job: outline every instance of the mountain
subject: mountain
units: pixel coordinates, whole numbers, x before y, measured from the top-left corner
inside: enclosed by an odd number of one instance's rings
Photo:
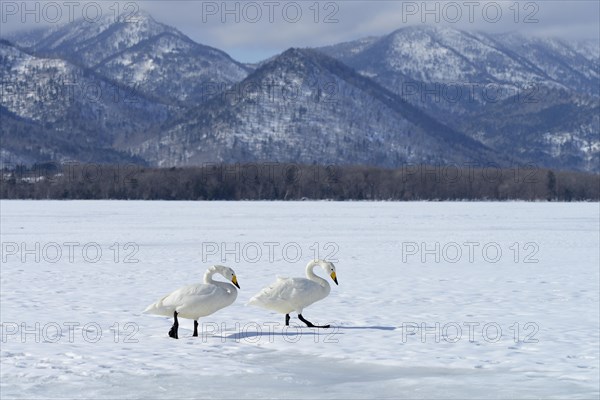
[[[317,50],[333,56],[449,125],[499,152],[511,154],[543,166],[570,169],[599,170],[598,160],[600,147],[597,111],[600,106],[600,46],[597,41],[571,42],[554,39],[529,38],[515,34],[493,35],[469,32],[443,27],[418,26],[403,28],[375,40],[371,38],[325,47]]]
[[[95,70],[104,75],[121,83],[136,87],[143,92],[160,100],[168,99],[168,101],[182,105],[202,102],[215,93],[224,89],[232,83],[238,82],[247,76],[249,70],[234,61],[222,51],[198,44],[186,37],[170,33],[164,33],[146,40],[105,60],[95,66]]]
[[[10,35],[10,41],[0,41],[0,54],[2,159],[29,162],[53,160],[93,160],[97,162],[136,162],[164,166],[195,165],[207,162],[273,161],[303,163],[361,164],[394,167],[407,163],[449,164],[454,163],[536,164],[540,167],[600,171],[600,92],[600,46],[598,41],[574,41],[461,31],[452,28],[420,26],[403,28],[381,37],[371,37],[316,49],[292,49],[256,64],[241,64],[220,50],[197,43],[174,28],[158,22],[142,11],[131,17],[103,18],[93,24],[82,19],[65,25]]]
[[[0,105],[0,135],[2,145],[0,151],[0,161],[4,167],[14,166],[22,164],[29,165],[47,162],[69,162],[73,161],[89,163],[134,164],[146,164],[143,159],[133,156],[125,151],[120,151],[97,140],[94,136],[86,137],[77,133],[52,129],[43,123],[20,117],[9,111],[4,107]]]
[[[542,87],[535,95],[544,101],[526,103],[516,95],[497,103],[486,105],[483,111],[472,116],[463,126],[463,132],[492,148],[510,152],[521,159],[530,160],[535,164],[564,169],[590,171],[598,171],[600,167],[600,103],[597,98],[578,95],[565,89],[560,90]]]
[[[519,34],[493,35],[495,42],[511,51],[532,65],[536,66],[547,79],[558,83],[574,92],[600,97],[600,42],[591,40],[577,42],[550,38],[527,37]]]
[[[476,84],[521,87],[539,83],[549,87],[567,88],[577,92],[599,96],[600,74],[599,43],[590,41],[577,44],[555,39],[530,38],[516,34],[487,34],[476,32],[467,32],[447,27],[423,25],[403,28],[376,39],[370,38],[324,47],[318,50],[338,59],[356,69],[364,75],[371,77],[397,92],[401,91],[404,80],[415,82],[436,82],[458,85]]]
[[[97,159],[102,159],[102,154],[112,154],[106,161],[113,161],[119,158],[113,154],[123,151],[123,143],[134,143],[139,134],[164,121],[169,113],[168,107],[153,102],[129,88],[117,85],[94,72],[79,67],[64,60],[38,57],[25,53],[8,42],[0,40],[0,79],[2,86],[0,101],[3,116],[1,133],[3,143],[11,143],[10,155],[17,160],[30,158],[33,144],[24,139],[22,132],[26,130],[35,131],[39,154],[51,155],[54,160],[63,160],[71,157],[90,159],[88,150],[85,157],[74,150],[78,148],[94,148],[98,150]],[[54,140],[72,145],[70,149],[51,144]],[[131,159],[125,152],[122,159]],[[10,156],[6,150],[3,156]]]
[[[345,42],[319,48],[318,50],[334,58],[341,60],[348,60],[357,54],[361,52],[372,44],[380,39],[379,37],[374,36],[347,42]]]
[[[196,43],[176,29],[157,22],[147,13],[140,11],[132,17],[122,17],[116,21],[110,16],[106,16],[99,21],[91,23],[85,20],[80,20],[61,26],[32,33],[21,38],[14,35],[9,38],[29,53],[40,56],[64,59],[76,65],[90,69],[120,84],[130,86],[160,102],[180,105],[187,102],[199,102],[205,100],[210,94],[246,77],[249,71],[247,67],[235,61],[222,51]]]
[[[336,60],[310,49],[290,49],[271,61],[263,65],[234,88],[190,111],[162,129],[164,134],[143,144],[138,155],[162,166],[198,165],[207,162],[223,162],[227,163],[268,161],[337,164],[360,164],[392,167],[405,163],[459,163],[501,159],[480,143],[442,124],[400,98]]]

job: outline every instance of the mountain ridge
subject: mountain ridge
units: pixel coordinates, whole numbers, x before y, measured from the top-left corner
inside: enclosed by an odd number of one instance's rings
[[[139,13],[132,21],[103,19],[97,25],[76,21],[63,26],[14,35],[0,46],[0,74],[15,93],[4,90],[0,106],[35,125],[44,119],[46,128],[40,130],[40,146],[49,145],[53,133],[72,131],[91,143],[97,143],[152,165],[197,165],[207,161],[236,162],[255,160],[283,160],[287,162],[328,162],[392,167],[404,163],[453,163],[479,159],[497,163],[537,163],[546,167],[592,171],[600,171],[600,144],[597,112],[600,95],[600,47],[589,41],[578,43],[553,39],[525,38],[517,34],[504,35],[462,31],[453,28],[417,26],[401,28],[381,37],[370,37],[317,48],[291,48],[258,64],[248,65],[236,61],[225,52],[196,42],[178,30],[155,20],[149,13]],[[65,71],[76,77],[79,85],[88,85],[106,91],[127,92],[139,103],[122,105],[102,99],[80,99],[71,104],[35,93],[59,86],[56,82]],[[12,158],[18,159],[18,138],[3,128],[2,135],[10,138]],[[92,113],[109,119],[83,123]],[[463,95],[453,100],[447,92],[456,90]],[[21,131],[22,120],[10,125]],[[29,100],[18,90],[31,91]],[[103,140],[88,140],[95,134]],[[555,113],[561,113],[563,120],[557,120]]]
[[[302,163],[323,162],[341,164],[360,163],[391,167],[396,163],[412,163],[421,160],[414,154],[420,154],[431,162],[465,162],[479,159],[498,160],[486,146],[445,126],[385,89],[357,73],[341,62],[310,49],[290,48],[274,59],[260,67],[238,85],[257,89],[240,97],[215,97],[165,126],[167,139],[161,138],[146,144],[146,149],[164,149],[170,154],[161,156],[148,151],[140,154],[146,158],[171,160],[162,166],[192,165],[204,162],[250,162],[263,161],[254,150],[269,142],[271,147],[287,148],[289,144],[318,143],[300,150]],[[266,88],[289,89],[288,82],[294,83],[294,92],[299,94],[293,101],[285,100],[285,95],[277,96]],[[282,151],[280,157],[270,157],[271,161],[292,162],[296,160]],[[335,83],[337,92],[325,93],[329,83]],[[355,133],[357,124],[366,135],[362,137]],[[246,149],[246,153],[226,150],[234,147]],[[363,108],[360,118],[352,116],[358,108]],[[376,155],[379,159],[373,163],[371,155]],[[261,125],[260,120],[268,121],[268,126]],[[321,140],[327,133],[331,138]],[[344,148],[333,143],[344,143]],[[186,148],[177,148],[184,142]],[[438,149],[437,155],[431,148]]]

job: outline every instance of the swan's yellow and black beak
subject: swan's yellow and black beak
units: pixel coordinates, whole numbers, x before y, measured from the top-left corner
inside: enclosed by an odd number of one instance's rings
[[[234,285],[239,289],[240,289],[240,287],[238,283],[236,275],[233,275],[232,279],[231,280]]]
[[[333,271],[330,275],[331,279],[336,283],[337,286],[338,284],[338,283],[335,271]]]

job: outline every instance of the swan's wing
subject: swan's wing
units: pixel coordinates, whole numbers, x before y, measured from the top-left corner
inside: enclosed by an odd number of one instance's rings
[[[302,313],[303,309],[324,298],[328,295],[329,291],[327,286],[323,286],[313,280],[302,278],[293,278],[289,284],[290,288],[283,294],[298,313]]]
[[[162,305],[166,307],[177,307],[191,303],[200,303],[214,296],[219,291],[224,290],[215,285],[203,284],[196,284],[194,285],[189,285],[176,290],[162,299]]]
[[[278,280],[272,284],[264,288],[252,298],[250,300],[247,304],[254,304],[259,305],[272,304],[280,302],[286,302],[301,295],[304,293],[313,289],[316,283],[306,278],[286,278],[278,277]]]
[[[191,304],[198,304],[210,301],[218,291],[222,289],[214,285],[200,284],[190,285],[178,289],[171,293],[166,295],[154,303],[148,306],[144,311],[144,313],[168,316],[172,315],[173,311]]]
[[[289,298],[299,291],[300,291],[309,284],[312,282],[308,279],[302,278],[289,278],[287,279],[281,280],[281,284],[279,285],[277,294],[281,298]]]

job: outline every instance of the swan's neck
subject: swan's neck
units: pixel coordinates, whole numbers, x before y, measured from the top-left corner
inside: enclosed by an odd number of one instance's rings
[[[208,269],[204,276],[204,283],[214,285],[219,287],[227,291],[230,295],[237,296],[237,290],[235,286],[226,282],[218,281],[214,280],[213,277],[215,274],[219,273],[219,270],[213,266]]]
[[[309,262],[306,268],[306,274],[307,278],[318,283],[320,285],[327,290],[331,288],[328,282],[314,273],[314,267],[319,265],[321,264],[317,261],[312,261],[310,262]]]
[[[207,284],[214,284],[217,282],[213,280],[213,276],[218,272],[217,268],[216,268],[213,266],[208,269],[204,275],[204,283]]]

